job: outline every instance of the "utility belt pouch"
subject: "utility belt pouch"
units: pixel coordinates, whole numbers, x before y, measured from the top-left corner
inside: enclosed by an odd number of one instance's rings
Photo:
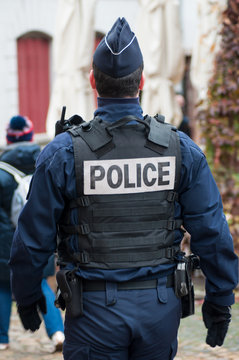
[[[188,275],[186,269],[186,263],[182,261],[178,263],[174,275],[175,293],[178,298],[181,298],[187,295],[188,293],[188,281],[187,277]]]
[[[189,287],[189,289],[188,294],[182,297],[181,298],[181,306],[182,310],[181,314],[181,318],[184,318],[194,314],[195,312],[195,306],[194,291],[194,287],[192,283],[191,284]]]
[[[54,304],[56,308],[59,308],[64,311],[66,307],[65,302],[62,296],[59,286],[57,286],[57,288]]]
[[[194,314],[195,313],[194,298],[194,287],[192,281],[192,270],[194,269],[191,256],[185,257],[178,263],[175,271],[174,278],[175,293],[178,298],[181,298],[181,302],[182,308],[181,318],[184,318]]]
[[[66,309],[67,316],[72,317],[78,317],[83,315],[83,292],[82,281],[80,277],[76,276],[74,271],[65,270],[61,270],[56,273],[56,278],[58,286],[57,297],[56,295],[55,306],[59,307],[63,310]]]

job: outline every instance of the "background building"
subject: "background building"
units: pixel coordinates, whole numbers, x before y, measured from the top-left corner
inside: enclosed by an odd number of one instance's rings
[[[53,69],[52,52],[56,31],[56,16],[58,4],[58,0],[0,0],[0,24],[1,28],[0,37],[0,73],[1,77],[0,100],[1,115],[0,120],[0,146],[5,146],[5,129],[10,117],[19,113],[30,117],[34,124],[37,141],[47,141],[46,130],[46,121],[53,81]],[[105,34],[118,16],[125,17],[137,35],[137,20],[139,5],[137,0],[97,0],[95,7],[95,34]],[[196,0],[180,0],[180,14],[185,58],[190,57],[195,36],[197,19],[196,14]]]

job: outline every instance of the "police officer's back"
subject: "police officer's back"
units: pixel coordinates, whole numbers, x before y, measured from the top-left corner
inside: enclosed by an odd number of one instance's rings
[[[139,101],[138,95],[144,84],[142,55],[136,38],[125,19],[117,20],[95,51],[90,79],[91,85],[99,93],[98,104],[93,120],[59,135],[44,149],[39,157],[28,202],[21,215],[18,228],[15,234],[11,257],[12,283],[17,303],[23,308],[30,305],[37,316],[37,302],[43,299],[38,285],[43,267],[51,253],[57,248],[61,270],[58,274],[58,281],[61,293],[57,301],[60,307],[66,307],[64,358],[73,360],[86,359],[109,359],[134,360],[173,359],[177,350],[177,332],[182,314],[181,299],[191,290],[190,277],[185,280],[186,287],[182,289],[176,287],[175,270],[179,263],[178,271],[187,265],[180,250],[180,243],[183,236],[181,225],[191,234],[191,249],[200,259],[201,268],[206,277],[206,296],[203,308],[204,321],[209,330],[207,341],[211,346],[222,345],[230,320],[230,306],[234,301],[233,290],[237,283],[238,262],[233,249],[233,243],[223,211],[220,195],[203,153],[191,139],[165,122],[163,116],[144,116]],[[39,327],[40,320],[29,324],[28,328],[34,331]],[[34,219],[30,228],[26,221],[29,217]],[[26,280],[24,288],[19,287],[22,279]]]

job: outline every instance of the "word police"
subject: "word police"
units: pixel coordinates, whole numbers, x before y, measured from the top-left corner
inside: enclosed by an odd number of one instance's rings
[[[175,174],[175,156],[166,157],[131,159],[121,159],[92,161],[84,161],[84,194],[119,194],[130,193],[149,192],[167,190],[171,190],[174,188]]]

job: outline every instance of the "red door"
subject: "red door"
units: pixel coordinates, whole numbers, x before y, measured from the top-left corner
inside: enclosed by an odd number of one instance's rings
[[[34,125],[34,129],[35,133],[46,133],[46,120],[49,103],[49,40],[40,36],[39,37],[33,36],[35,37],[25,37],[19,38],[17,42],[18,58],[18,69],[19,103],[19,114],[27,116],[31,119]]]

